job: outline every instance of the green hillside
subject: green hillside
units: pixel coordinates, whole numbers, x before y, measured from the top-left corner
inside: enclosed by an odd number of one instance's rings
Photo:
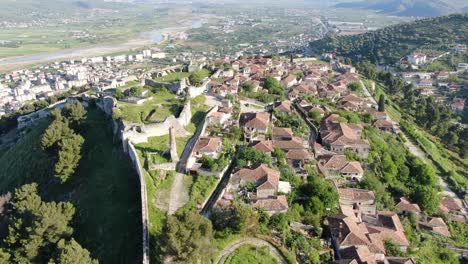
[[[374,10],[387,15],[425,17],[439,16],[462,11],[466,4],[458,1],[448,0],[377,0],[367,0],[363,1],[339,3],[335,7],[346,8],[350,8],[357,9],[355,8]]]
[[[445,52],[457,43],[468,43],[468,14],[454,14],[447,16],[424,19],[388,27],[363,34],[351,36],[336,36],[332,35],[317,41],[310,43],[310,50],[314,53],[318,54],[325,53],[334,53],[338,56],[351,58],[355,62],[368,61],[379,64],[392,63],[397,61],[400,57],[408,54],[415,50],[424,49]]]
[[[23,184],[34,182],[38,183],[41,197],[47,201],[69,201],[75,206],[76,212],[73,219],[74,237],[82,246],[90,251],[93,258],[98,259],[100,263],[136,263],[141,257],[141,216],[138,178],[127,155],[123,153],[119,142],[114,143],[111,122],[104,113],[96,108],[90,107],[81,134],[85,140],[82,149],[82,157],[76,171],[68,181],[62,184],[57,181],[53,175],[55,161],[53,157],[41,148],[41,137],[48,124],[46,120],[36,126],[30,128],[21,138],[18,142],[0,155],[0,194],[13,190]]]

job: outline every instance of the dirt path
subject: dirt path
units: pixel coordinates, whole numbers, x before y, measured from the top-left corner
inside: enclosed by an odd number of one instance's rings
[[[397,132],[400,131],[405,141],[405,145],[411,154],[421,159],[424,163],[428,162],[426,154],[416,145],[407,137],[405,133],[398,128]],[[457,199],[459,199],[455,192],[454,192],[450,189],[448,184],[445,182],[443,178],[438,175],[436,175],[438,179],[439,183],[442,188],[442,194]],[[375,104],[377,104],[375,100],[371,95],[367,88],[361,80],[361,86],[362,84],[364,94]],[[392,120],[390,120],[396,123],[399,123]]]
[[[186,188],[184,188],[184,174],[178,173],[176,173],[172,187],[170,193],[169,203],[168,210],[168,214],[173,215],[177,210],[183,206],[188,202],[189,198],[188,192]]]
[[[287,260],[283,256],[279,250],[269,242],[261,239],[255,238],[244,238],[235,241],[231,243],[222,250],[218,256],[214,263],[219,264],[225,263],[229,256],[233,253],[239,248],[244,245],[251,245],[263,247],[268,247],[270,253],[274,258],[278,260],[278,263],[284,264],[288,264]]]

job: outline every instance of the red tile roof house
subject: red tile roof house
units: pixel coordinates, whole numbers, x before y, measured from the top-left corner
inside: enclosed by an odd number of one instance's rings
[[[345,259],[350,256],[346,254],[348,249],[353,247],[362,248],[367,248],[370,253],[365,255],[373,255],[377,261],[384,261],[386,252],[385,249],[385,241],[390,241],[399,246],[401,250],[406,251],[409,245],[409,243],[404,233],[404,228],[399,219],[396,213],[390,212],[379,212],[374,215],[364,215],[362,221],[354,216],[347,216],[343,214],[333,215],[327,218],[331,236],[332,244],[337,255],[337,259]]]
[[[328,147],[332,151],[338,154],[344,154],[345,150],[349,150],[355,153],[364,158],[367,158],[369,151],[370,147],[368,141],[360,138],[363,129],[361,125],[357,124],[349,124],[336,122],[339,116],[335,114],[331,114],[322,121],[320,130],[322,141],[323,146]]]
[[[452,198],[453,197],[443,197],[439,206],[439,211],[444,214],[448,215],[452,219],[451,220],[460,222],[464,223],[468,223],[468,215],[465,209],[463,208],[461,200]]]
[[[251,142],[261,141],[265,140],[265,136],[267,132],[270,121],[270,113],[264,112],[260,112],[258,113],[245,113],[241,115],[240,120],[240,125],[243,129],[245,139]]]
[[[271,197],[264,199],[257,199],[253,205],[254,207],[260,209],[260,208],[267,212],[270,216],[276,213],[283,213],[287,212],[289,208],[286,196],[282,195],[279,195],[275,197]]]
[[[435,234],[440,235],[446,237],[450,237],[451,235],[449,230],[446,224],[442,218],[438,217],[429,217],[424,221],[419,222],[419,226],[423,229]]]
[[[374,122],[374,126],[379,129],[383,131],[390,132],[392,133],[395,132],[395,127],[392,121],[386,120],[377,120]]]
[[[256,194],[257,198],[266,198],[270,196],[273,196],[277,193],[280,175],[281,174],[277,171],[268,167],[266,164],[263,164],[254,169],[243,168],[234,173],[231,178],[232,189],[237,189],[240,187],[252,182],[256,184],[257,188],[257,192]]]
[[[340,104],[343,109],[350,111],[356,111],[363,107],[364,105],[368,106],[367,101],[353,94],[348,94],[350,95],[347,95],[340,100]]]
[[[273,105],[273,109],[277,111],[286,113],[290,113],[292,112],[292,108],[291,103],[290,101],[283,101],[281,102],[275,102]]]
[[[298,83],[297,78],[295,75],[291,74],[289,75],[281,81],[283,85],[287,88],[289,88],[297,84]]]
[[[229,189],[238,190],[240,186],[244,186],[249,183],[256,183],[256,194],[252,199],[254,207],[264,209],[271,214],[278,212],[285,212],[289,209],[286,197],[281,195],[277,196],[280,175],[279,171],[270,168],[265,164],[263,164],[254,169],[244,168],[234,173],[231,177]]]
[[[419,208],[418,204],[412,203],[406,198],[401,196],[400,201],[396,206],[397,210],[398,210],[398,214],[410,213],[411,212],[417,214],[415,215],[420,215],[421,211],[420,206]]]
[[[338,188],[339,200],[340,207],[345,215],[351,215],[355,216],[359,219],[362,214],[376,215],[376,209],[375,196],[373,192],[368,190],[352,188]]]
[[[232,115],[230,114],[232,113],[225,113],[218,110],[217,112],[211,112],[206,118],[206,120],[207,126],[211,126],[213,125],[220,126],[224,128],[226,128],[229,124],[228,120],[229,121]]]
[[[200,158],[205,155],[214,158],[216,158],[222,149],[222,142],[221,138],[217,137],[200,137],[195,145],[193,149],[193,155],[198,158]]]
[[[454,98],[450,106],[453,111],[457,113],[462,113],[465,106],[465,99],[459,98]]]
[[[273,127],[272,130],[272,134],[273,140],[291,140],[294,136],[293,132],[291,128],[279,127]]]
[[[358,161],[348,161],[345,155],[325,155],[320,157],[319,157],[317,165],[320,172],[328,179],[336,179],[342,177],[349,181],[360,181],[364,175],[364,171],[361,165]]]

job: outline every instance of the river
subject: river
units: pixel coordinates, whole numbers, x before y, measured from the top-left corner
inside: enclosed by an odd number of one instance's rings
[[[129,50],[135,48],[139,48],[147,45],[158,44],[164,40],[166,34],[185,31],[191,28],[199,28],[205,23],[199,20],[195,20],[177,27],[171,27],[143,32],[139,36],[124,43],[104,44],[91,47],[80,48],[60,50],[51,52],[35,54],[31,55],[5,58],[0,58],[0,69],[17,65],[26,65],[39,63],[48,61],[61,60],[84,57],[98,56],[116,52]]]

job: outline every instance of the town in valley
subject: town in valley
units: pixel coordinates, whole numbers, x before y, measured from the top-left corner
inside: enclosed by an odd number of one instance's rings
[[[466,263],[468,259],[468,105],[468,16],[460,1],[428,1],[427,6],[415,1],[311,1],[262,1],[258,3],[223,1],[95,1],[76,1],[67,13],[48,6],[50,12],[36,17],[28,8],[24,18],[5,16],[0,21],[0,120],[0,263],[257,263],[416,264]],[[50,41],[53,27],[59,28],[61,40]],[[16,30],[23,37],[8,37]],[[13,1],[3,0],[13,9]],[[390,2],[401,7],[396,12]],[[87,24],[100,25],[98,31]],[[104,40],[116,36],[116,42]]]

